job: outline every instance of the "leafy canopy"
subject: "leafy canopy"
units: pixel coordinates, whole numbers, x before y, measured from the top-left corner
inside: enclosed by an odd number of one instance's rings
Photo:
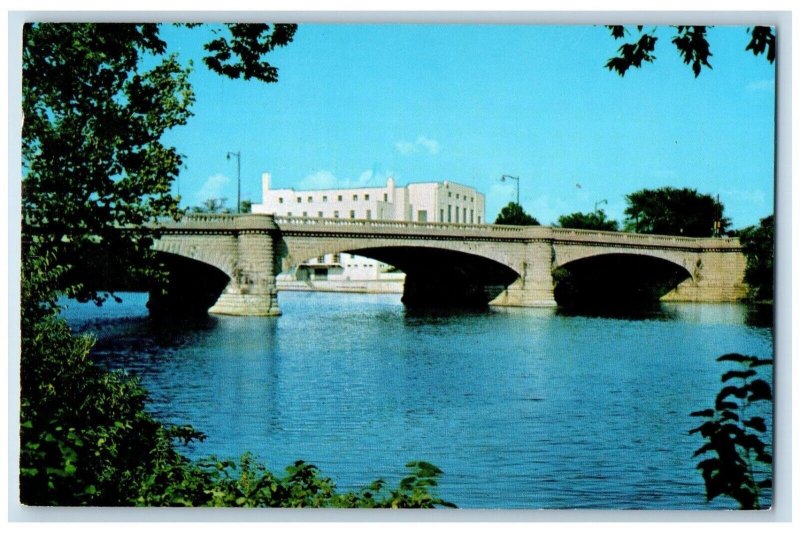
[[[603,231],[618,231],[618,222],[607,218],[605,211],[601,209],[596,211],[588,213],[577,212],[567,215],[560,216],[558,220],[558,225],[563,228],[583,229]]]
[[[160,37],[158,24],[35,23],[24,26],[22,100],[24,119],[22,134],[23,181],[22,204],[24,246],[53,251],[56,263],[65,267],[59,285],[81,299],[98,298],[93,288],[84,282],[93,278],[87,269],[102,247],[104,253],[132,266],[150,258],[153,232],[141,226],[160,217],[175,217],[181,214],[170,187],[183,163],[182,155],[161,141],[164,132],[187,123],[195,97],[188,78],[192,67],[180,64],[177,54],[168,54],[167,45]],[[266,53],[291,41],[297,26],[290,24],[232,24],[213,29],[217,37],[206,45],[205,63],[213,70],[231,78],[255,78],[265,82],[277,81],[277,69],[266,61]],[[123,226],[131,227],[131,231],[118,231]]]
[[[508,225],[539,225],[539,222],[532,216],[526,213],[521,205],[511,201],[507,206],[503,207],[495,220],[495,224]]]
[[[698,77],[704,67],[709,69],[713,68],[708,60],[712,55],[707,37],[708,26],[672,26],[675,30],[675,34],[671,40],[684,63],[691,66],[694,76]],[[631,67],[640,68],[643,63],[652,63],[656,58],[653,53],[658,39],[655,35],[655,28],[645,32],[644,26],[638,25],[637,30],[640,35],[638,39],[632,42],[623,43],[618,50],[619,55],[611,58],[606,63],[605,67],[623,76]],[[756,26],[746,30],[752,36],[744,50],[752,52],[756,56],[765,53],[768,61],[773,64],[775,57],[775,35],[772,27]],[[628,31],[624,26],[618,25],[607,26],[613,39],[623,39]]]
[[[663,187],[658,189],[645,189],[626,195],[627,207],[624,212],[626,216],[625,223],[626,230],[650,234],[679,235],[691,237],[706,237],[725,232],[730,225],[730,220],[723,216],[724,206],[710,195],[698,193],[695,189],[683,188]]]

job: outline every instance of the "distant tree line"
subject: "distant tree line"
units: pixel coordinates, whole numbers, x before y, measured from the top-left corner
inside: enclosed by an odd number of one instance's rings
[[[624,231],[649,234],[678,235],[693,237],[705,237],[725,235],[730,225],[730,220],[724,216],[724,205],[712,196],[689,188],[662,187],[657,189],[642,189],[625,196],[627,205],[622,226]],[[596,210],[589,212],[576,212],[558,217],[557,227],[606,231],[619,231],[620,223],[608,218],[604,210]],[[501,210],[494,224],[523,225],[539,225],[538,219],[526,212],[522,206],[514,202],[511,202]]]

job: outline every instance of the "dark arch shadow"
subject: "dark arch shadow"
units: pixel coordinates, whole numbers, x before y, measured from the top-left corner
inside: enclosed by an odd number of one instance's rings
[[[230,280],[229,276],[216,267],[204,262],[165,252],[157,252],[157,257],[166,273],[166,279],[161,283],[153,283],[149,289],[149,299],[147,306],[151,315],[156,318],[187,317],[199,317],[207,315],[208,309],[215,303]]]
[[[637,312],[657,308],[662,297],[692,275],[683,267],[667,260],[644,255],[632,254],[605,254],[572,261],[554,271],[554,294],[557,304],[566,309],[611,312]]]
[[[407,307],[416,308],[441,307],[484,307],[518,278],[519,274],[509,267],[491,259],[468,253],[437,248],[408,246],[410,247],[380,247],[339,250],[335,253],[346,253],[374,259],[390,265],[405,273],[406,277],[402,301]]]

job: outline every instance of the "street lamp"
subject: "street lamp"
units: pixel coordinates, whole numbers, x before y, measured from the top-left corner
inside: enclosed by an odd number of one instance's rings
[[[597,209],[599,205],[604,204],[606,204],[607,206],[608,203],[606,199],[594,203],[594,211],[596,214],[598,209]]]
[[[517,205],[520,205],[519,194],[519,177],[510,176],[510,175],[505,174],[501,176],[501,182],[505,182],[506,178],[511,179],[516,181],[516,201]]]
[[[237,152],[227,152],[226,159],[229,160],[232,156],[236,157],[237,161],[237,201],[236,212],[239,213],[241,212],[241,181],[240,172],[241,154],[238,150]]]

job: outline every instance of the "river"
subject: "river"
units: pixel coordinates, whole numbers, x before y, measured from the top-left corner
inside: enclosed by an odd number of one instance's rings
[[[379,295],[285,292],[278,296],[284,315],[276,318],[212,316],[194,323],[152,323],[145,310],[146,294],[121,294],[124,303],[99,307],[69,303],[63,314],[76,330],[94,334],[99,339],[94,354],[100,365],[138,375],[150,393],[149,409],[164,422],[191,424],[209,437],[183,450],[192,457],[215,455],[234,459],[249,450],[276,472],[300,458],[316,465],[342,489],[359,488],[380,477],[396,483],[404,474],[406,461],[429,460],[444,470],[438,489],[442,497],[466,508],[593,509],[689,509],[736,508],[733,500],[720,499],[708,504],[692,452],[704,442],[688,431],[700,422],[688,413],[712,406],[725,366],[714,359],[730,351],[771,358],[773,338],[769,314],[738,304],[662,304],[659,309],[634,316],[587,316],[550,309],[495,308],[479,311],[409,311],[400,302],[399,295]]]

